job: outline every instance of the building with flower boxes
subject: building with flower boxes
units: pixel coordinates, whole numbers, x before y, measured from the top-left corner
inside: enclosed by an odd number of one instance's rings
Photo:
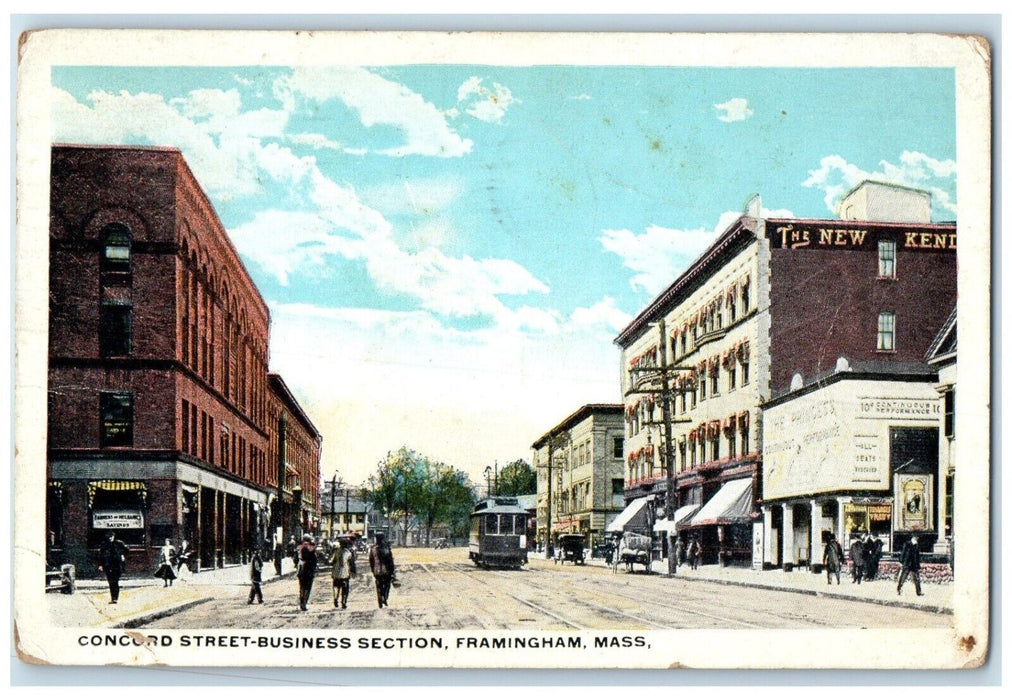
[[[261,546],[280,530],[286,537],[313,528],[317,511],[321,436],[279,376],[268,373],[269,311],[206,196],[177,148],[53,145],[51,157],[47,475],[47,557],[51,563],[73,563],[85,576],[95,572],[99,545],[105,533],[114,529],[128,548],[127,573],[150,573],[164,539],[189,541],[191,568],[214,568],[243,563],[251,547]]]
[[[819,547],[812,509],[818,510],[819,528],[837,529],[844,516],[840,500],[817,501],[826,494],[809,490],[779,498],[764,491],[763,409],[769,401],[824,381],[843,363],[863,375],[931,379],[924,355],[956,300],[956,224],[930,224],[930,194],[876,183],[863,183],[841,200],[842,220],[761,218],[758,198],[698,259],[619,333],[626,426],[626,501],[647,497],[661,504],[658,529],[676,528],[683,538],[698,537],[703,545],[703,562],[782,566]],[[785,520],[808,524],[806,546],[771,547],[769,542],[784,538]],[[669,460],[677,494],[674,513],[664,512]],[[663,403],[666,399],[671,423],[670,458],[667,453]],[[801,472],[820,469],[813,463],[800,467]]]

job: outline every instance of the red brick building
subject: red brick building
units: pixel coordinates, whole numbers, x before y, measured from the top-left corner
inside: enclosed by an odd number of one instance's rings
[[[622,331],[615,341],[622,349],[622,388],[626,411],[627,500],[661,497],[658,513],[665,513],[667,462],[663,401],[668,400],[677,510],[662,527],[702,541],[704,562],[771,563],[770,537],[782,542],[773,564],[790,563],[798,552],[791,542],[783,546],[784,533],[806,533],[809,557],[814,528],[839,529],[844,513],[840,501],[823,490],[782,489],[791,499],[764,499],[763,408],[777,398],[819,384],[841,371],[873,380],[930,382],[934,373],[923,357],[956,302],[956,224],[930,223],[930,194],[867,181],[843,198],[840,219],[763,219],[757,201]],[[887,437],[875,447],[881,464],[904,463],[904,446],[889,447]],[[857,498],[873,496],[850,484],[839,484],[839,490]],[[660,391],[664,371],[671,386],[667,398]],[[888,465],[877,484],[889,483]]]
[[[217,567],[243,562],[250,546],[261,546],[280,525],[287,536],[314,522],[321,438],[290,392],[268,374],[269,312],[209,201],[176,148],[53,146],[51,163],[48,463],[48,522],[50,558],[92,570],[97,543],[108,528],[114,528],[130,548],[128,571],[149,572],[158,547],[168,538],[177,544],[186,538],[195,552],[194,567]],[[298,445],[298,462],[288,463],[286,445]],[[305,512],[290,512],[294,503]]]

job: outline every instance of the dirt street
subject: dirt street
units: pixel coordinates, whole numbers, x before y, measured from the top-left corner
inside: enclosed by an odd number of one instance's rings
[[[847,600],[836,600],[795,593],[756,589],[638,573],[630,574],[596,566],[561,565],[535,558],[521,571],[481,570],[468,561],[466,547],[446,549],[395,549],[400,586],[392,589],[389,607],[379,609],[367,563],[359,561],[359,574],[353,581],[347,610],[333,608],[329,569],[318,572],[307,613],[297,609],[297,582],[291,577],[264,585],[265,604],[246,605],[246,588],[233,587],[219,600],[199,605],[153,624],[160,628],[192,628],[507,629],[729,629],[837,627],[841,628],[890,627],[944,627],[952,624],[947,615]]]

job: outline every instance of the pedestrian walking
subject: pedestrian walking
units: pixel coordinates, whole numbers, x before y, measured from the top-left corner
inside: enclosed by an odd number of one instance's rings
[[[866,566],[865,579],[870,581],[877,578],[883,546],[882,540],[878,537],[872,538],[869,533],[866,543]]]
[[[388,600],[391,584],[395,574],[395,567],[392,552],[383,533],[378,533],[375,538],[375,542],[369,552],[369,562],[375,581],[378,605],[381,608],[388,605]]]
[[[687,555],[689,559],[690,565],[692,570],[697,570],[700,562],[702,546],[697,535],[689,543]]]
[[[255,598],[259,604],[263,604],[263,595],[261,586],[262,578],[263,561],[259,552],[254,548],[252,552],[249,574],[251,586],[248,598],[248,604],[253,604]]]
[[[279,578],[282,574],[282,565],[284,554],[282,543],[279,538],[274,539],[273,557],[273,561],[276,574]]]
[[[105,573],[110,591],[110,604],[117,604],[120,591],[119,581],[125,567],[126,545],[117,538],[114,531],[109,531],[106,539],[102,544],[100,551],[100,563],[99,570]]]
[[[852,582],[860,585],[864,576],[865,568],[865,545],[861,536],[855,533],[849,550],[851,565]]]
[[[827,576],[827,585],[831,585],[831,578],[835,573],[837,584],[840,585],[840,572],[843,556],[843,551],[841,546],[832,533],[830,533],[827,538],[824,548],[823,557],[823,564],[826,570]]]
[[[316,571],[316,547],[311,535],[305,534],[302,543],[296,548],[297,576],[299,587],[299,604],[301,610],[306,611]]]
[[[189,541],[184,539],[179,544],[179,550],[176,554],[176,573],[182,579],[183,566],[186,566],[186,573],[189,574],[190,570],[189,560],[193,555],[193,551],[189,545]]]
[[[333,596],[334,608],[339,606],[346,610],[351,578],[356,572],[356,559],[348,538],[340,538],[337,548],[331,555]]]
[[[920,572],[920,553],[918,545],[918,539],[915,535],[907,542],[903,546],[900,557],[901,569],[898,579],[897,594],[901,594],[902,588],[908,576],[913,579],[917,596],[923,595],[921,587]]]
[[[298,544],[294,536],[291,536],[287,546],[287,554],[292,559],[294,567],[298,568],[299,559],[298,558]]]
[[[175,547],[171,544],[169,539],[165,539],[164,544],[159,551],[158,567],[154,576],[163,579],[163,587],[167,587],[171,586],[176,577],[176,572],[172,569],[177,556]]]

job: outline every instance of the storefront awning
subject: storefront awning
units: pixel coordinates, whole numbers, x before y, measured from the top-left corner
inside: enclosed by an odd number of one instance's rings
[[[752,482],[750,478],[727,481],[720,489],[698,512],[691,520],[689,525],[693,527],[706,525],[740,523],[750,522],[752,509]]]
[[[657,522],[654,527],[654,532],[668,532],[683,529],[687,524],[692,515],[696,513],[700,508],[700,504],[688,504],[676,509],[674,521],[668,520],[662,520]]]
[[[629,503],[623,511],[607,526],[606,531],[611,532],[621,532],[630,527],[646,527],[646,506],[653,496],[645,496],[635,499]]]

